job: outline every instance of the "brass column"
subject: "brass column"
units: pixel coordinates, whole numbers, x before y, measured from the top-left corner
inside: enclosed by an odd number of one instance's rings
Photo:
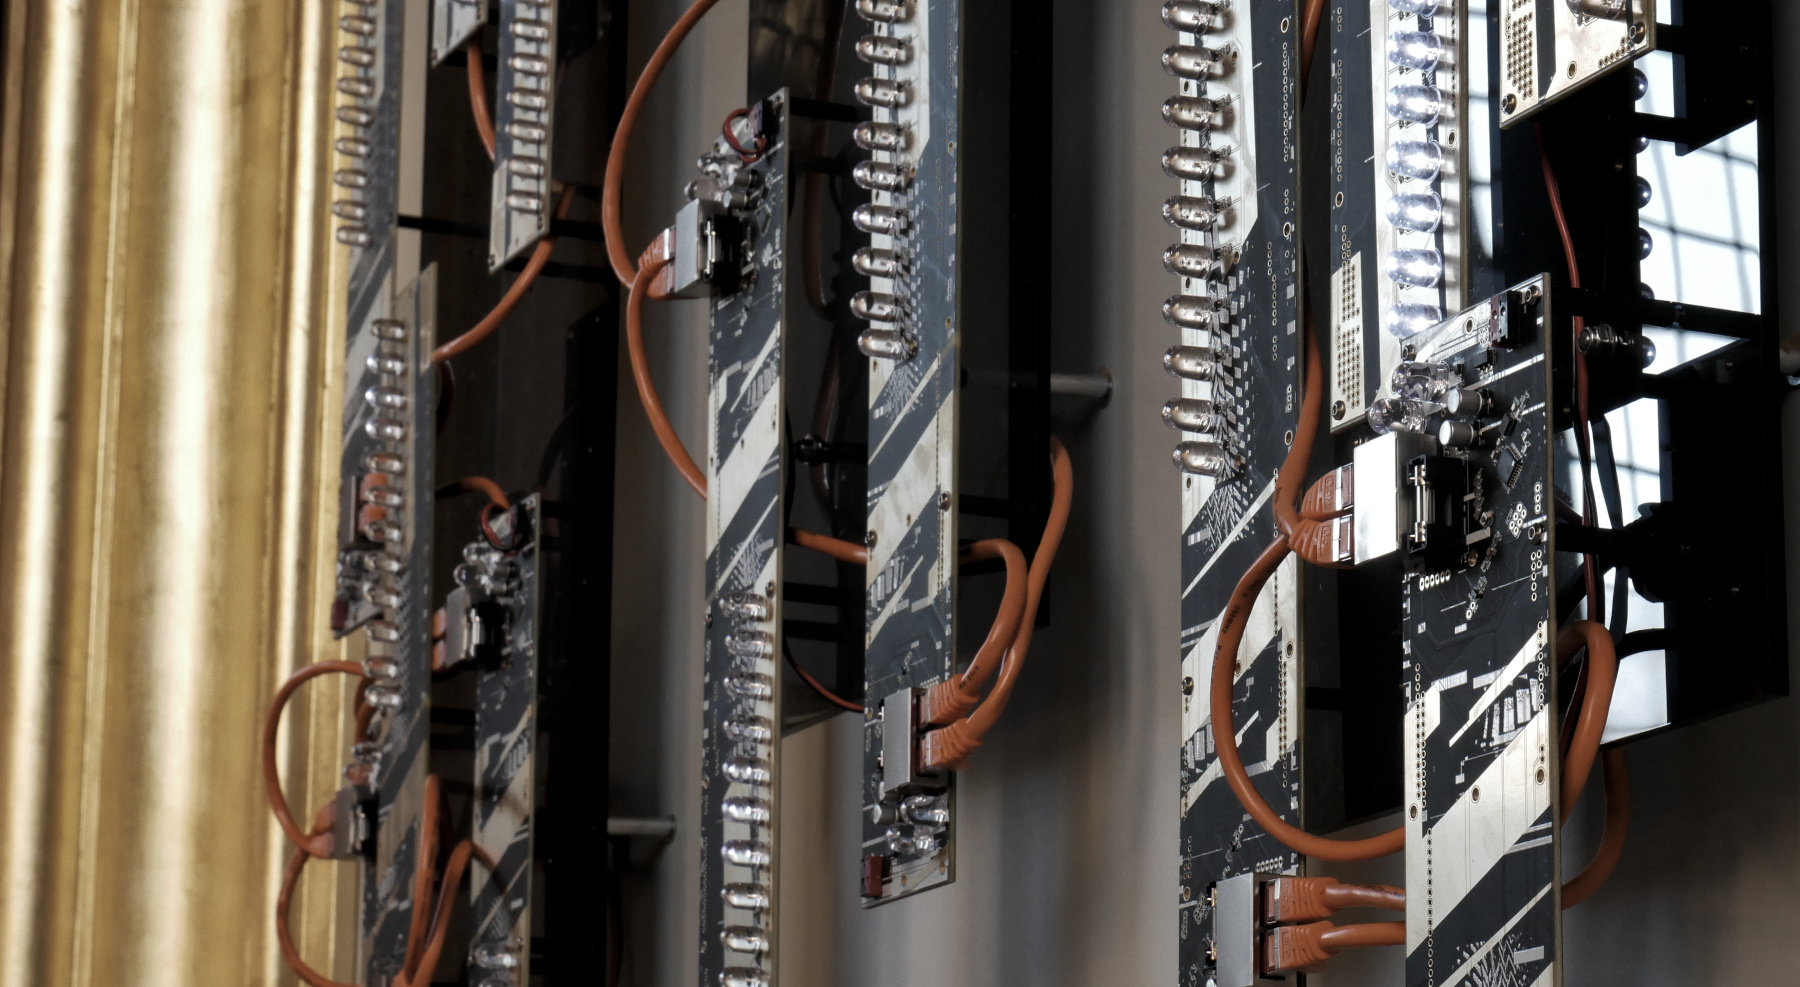
[[[335,7],[329,0],[7,0],[0,184],[0,672],[0,987],[291,984],[275,948],[271,909],[286,853],[260,793],[257,738],[269,695],[292,667],[338,653],[324,622],[331,583],[341,351],[341,257],[326,228]],[[291,709],[285,756],[289,795],[302,819],[335,787],[346,736],[343,683],[326,683]],[[294,912],[302,950],[318,969],[348,977],[353,904],[348,864],[312,866]]]

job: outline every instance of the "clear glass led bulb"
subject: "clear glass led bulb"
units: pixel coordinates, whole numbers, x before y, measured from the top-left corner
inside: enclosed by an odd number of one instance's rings
[[[1435,287],[1440,281],[1443,271],[1442,255],[1435,248],[1406,248],[1395,250],[1386,258],[1385,271],[1390,280],[1405,286],[1425,288]]]
[[[1442,202],[1440,196],[1434,192],[1396,194],[1389,198],[1386,209],[1386,218],[1390,224],[1400,229],[1418,232],[1434,232],[1442,221]]]
[[[1437,121],[1442,107],[1442,95],[1436,86],[1409,84],[1390,87],[1386,100],[1387,112],[1394,118],[1428,126]]]
[[[1390,171],[1396,176],[1425,181],[1435,180],[1441,171],[1443,157],[1440,146],[1434,141],[1396,141],[1389,144],[1386,155],[1386,161]]]
[[[1386,46],[1387,56],[1392,64],[1400,67],[1425,71],[1435,68],[1441,59],[1443,50],[1443,40],[1437,33],[1422,31],[1399,31],[1388,34]]]
[[[1438,8],[1438,0],[1389,0],[1390,6],[1395,10],[1406,13],[1429,16],[1435,13]]]
[[[1384,326],[1390,334],[1402,339],[1409,338],[1442,322],[1444,315],[1443,309],[1433,305],[1417,303],[1399,303],[1389,309],[1384,320]]]

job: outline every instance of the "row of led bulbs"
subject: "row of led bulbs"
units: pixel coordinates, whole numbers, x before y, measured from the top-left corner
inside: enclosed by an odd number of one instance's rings
[[[776,741],[771,721],[746,709],[747,704],[772,700],[776,683],[771,676],[754,670],[755,662],[774,659],[773,636],[757,625],[766,624],[774,615],[770,599],[754,592],[736,592],[719,598],[719,612],[733,625],[725,637],[725,646],[737,666],[721,683],[728,694],[740,701],[725,717],[722,727],[730,741],[766,747]],[[729,795],[722,800],[721,811],[726,820],[766,828],[772,821],[772,765],[766,757],[739,754],[725,759],[720,768],[729,781],[755,789],[755,794]],[[761,880],[727,883],[720,891],[725,905],[752,913],[754,924],[726,924],[719,934],[725,950],[759,958],[766,956],[772,947],[767,929],[756,923],[772,909],[771,887]],[[773,846],[765,839],[724,840],[720,852],[725,863],[766,874],[773,866]],[[720,975],[720,987],[767,987],[770,977],[758,968],[737,966],[724,969]]]
[[[363,627],[372,641],[396,645],[402,636],[393,616],[402,601],[390,582],[405,574],[405,529],[394,517],[407,506],[402,482],[407,466],[403,453],[390,448],[368,452],[362,463],[364,474],[357,486],[355,527],[379,548],[353,554],[353,562],[367,573],[360,586],[362,597],[384,611],[380,617],[367,621]],[[407,356],[408,329],[404,321],[375,318],[370,327],[378,345],[365,364],[378,378],[362,395],[372,414],[363,427],[371,440],[392,445],[405,441],[406,424],[394,415],[403,414],[410,403],[405,382],[409,367]],[[366,700],[382,715],[390,714],[404,705],[399,664],[392,656],[371,654],[362,663],[371,683],[365,692]],[[346,779],[358,785],[374,785],[379,768],[380,745],[365,740],[352,746],[353,761],[345,770]]]
[[[339,18],[339,29],[352,37],[350,42],[338,50],[339,59],[347,68],[347,73],[336,80],[337,91],[353,100],[336,107],[336,118],[351,129],[351,133],[336,140],[333,145],[339,153],[355,160],[351,166],[334,171],[333,182],[348,196],[332,202],[331,212],[342,222],[333,233],[338,242],[357,248],[369,246],[373,238],[368,225],[369,209],[360,198],[370,184],[369,170],[362,164],[373,154],[373,144],[367,133],[376,120],[373,110],[354,101],[372,101],[376,95],[376,82],[364,72],[376,66],[377,50],[374,46],[379,27],[375,8],[380,0],[346,0],[357,11]]]
[[[1385,164],[1398,180],[1424,182],[1428,188],[1418,192],[1396,192],[1384,206],[1385,221],[1398,232],[1436,233],[1443,219],[1442,196],[1434,188],[1443,168],[1443,151],[1436,140],[1395,140],[1388,144]],[[1384,258],[1383,274],[1400,288],[1437,288],[1445,271],[1444,258],[1436,247],[1397,247]],[[1430,128],[1439,121],[1446,99],[1438,86],[1422,82],[1393,84],[1384,100],[1389,119]],[[1399,69],[1423,73],[1435,71],[1444,57],[1446,39],[1431,30],[1389,31],[1385,48],[1389,63]],[[1390,333],[1404,339],[1439,323],[1446,315],[1441,305],[1399,301],[1386,312],[1383,324]],[[1392,9],[1424,18],[1438,13],[1438,0],[1388,0]]]
[[[1177,294],[1164,301],[1164,319],[1176,327],[1214,333],[1224,325],[1226,314],[1220,306],[1221,281],[1235,259],[1235,250],[1217,239],[1218,228],[1227,222],[1229,202],[1202,195],[1177,194],[1163,203],[1163,219],[1178,229],[1215,234],[1214,244],[1175,243],[1163,253],[1164,267],[1178,278],[1199,280],[1207,287],[1204,295]],[[1175,465],[1184,472],[1222,478],[1233,473],[1235,460],[1219,439],[1227,424],[1210,399],[1177,397],[1164,404],[1163,419],[1171,428],[1208,437],[1179,443],[1174,452]],[[1164,51],[1162,65],[1179,79],[1196,82],[1210,81],[1235,66],[1237,54],[1232,48],[1177,44]],[[1223,123],[1231,100],[1210,92],[1205,95],[1175,95],[1162,104],[1164,121],[1179,129],[1204,133]],[[1174,179],[1200,182],[1221,178],[1231,146],[1177,146],[1162,155],[1163,170]],[[1162,363],[1168,372],[1181,379],[1217,383],[1227,372],[1220,354],[1210,345],[1179,344],[1166,351]],[[1198,36],[1221,24],[1227,4],[1200,0],[1169,0],[1162,8],[1163,22],[1169,29]]]
[[[548,113],[551,103],[547,86],[553,66],[546,57],[521,53],[512,55],[508,63],[513,71],[513,86],[506,94],[507,101],[516,108],[533,113]],[[508,174],[527,180],[541,182],[549,171],[541,152],[550,132],[546,124],[515,120],[508,123],[505,133],[515,140],[514,151],[506,158]],[[554,5],[548,0],[516,0],[515,16],[508,24],[508,30],[519,40],[534,44],[548,44],[553,36]],[[511,190],[505,197],[507,207],[516,212],[538,215],[546,205],[542,192]],[[520,145],[535,145],[536,154],[520,154]],[[479,49],[470,49],[467,57],[480,57]]]
[[[355,163],[334,172],[332,181],[350,197],[333,201],[332,213],[343,221],[334,232],[338,242],[363,249],[372,243],[368,205],[360,199],[372,180],[366,162],[375,152],[368,134],[376,119],[373,109],[351,101],[336,108],[336,119],[353,129],[350,135],[336,139],[333,147]],[[375,40],[380,28],[375,9],[381,0],[346,0],[361,12],[341,16],[338,27],[352,39],[338,51],[339,60],[351,71],[337,80],[337,91],[358,101],[373,101],[378,87],[370,74],[379,60]],[[519,53],[510,59],[516,85],[504,97],[515,107],[534,112],[547,112],[551,102],[545,85],[553,68],[548,59]],[[554,11],[548,0],[517,0],[520,13],[537,7],[538,16],[520,16],[510,21],[509,30],[521,40],[546,44],[553,36],[553,26],[547,18]],[[547,165],[541,156],[514,153],[506,162],[510,174],[536,180],[547,175]],[[548,137],[547,126],[523,121],[509,123],[506,133],[517,141],[541,146]],[[538,212],[544,204],[539,193],[514,191],[506,196],[507,207],[523,212]],[[480,57],[478,50],[469,52],[469,57]]]
[[[903,362],[917,353],[917,338],[906,329],[908,301],[902,295],[866,290],[855,293],[849,302],[852,315],[873,324],[858,336],[859,349],[870,357]],[[853,167],[852,178],[862,189],[897,196],[905,191],[913,175],[908,167],[890,162],[863,159]],[[852,224],[863,233],[887,235],[898,241],[908,230],[910,217],[903,207],[865,202],[852,210]],[[864,277],[891,279],[898,289],[910,261],[902,250],[869,246],[858,249],[852,256],[852,267]],[[865,121],[853,128],[853,141],[864,150],[900,156],[910,147],[910,130],[897,123]],[[855,47],[858,57],[870,65],[903,66],[913,59],[913,51],[906,39],[884,34],[868,34],[859,39]],[[895,111],[911,102],[911,88],[904,80],[869,77],[859,80],[853,89],[859,102]],[[857,0],[857,11],[872,24],[896,24],[910,19],[912,0]]]

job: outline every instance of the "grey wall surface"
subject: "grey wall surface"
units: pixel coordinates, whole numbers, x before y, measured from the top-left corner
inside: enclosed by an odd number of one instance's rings
[[[1158,258],[1169,237],[1157,208],[1172,186],[1156,162],[1171,138],[1156,110],[1172,89],[1156,58],[1170,40],[1153,1],[1064,0],[1055,4],[1057,137],[1049,145],[1056,177],[1053,347],[1057,371],[1111,370],[1118,388],[1110,408],[1064,435],[1076,468],[1075,511],[1052,580],[1054,624],[1036,637],[1030,662],[1004,717],[959,784],[958,878],[953,886],[865,912],[858,901],[860,726],[847,714],[784,741],[782,985],[1174,985],[1178,743],[1177,482],[1158,408],[1176,390],[1157,359],[1172,340],[1157,310],[1170,285]],[[1566,984],[1644,987],[1800,983],[1800,716],[1791,698],[1630,746],[1633,793],[1631,842],[1610,885],[1565,918]],[[676,816],[682,829],[659,854],[640,849],[625,885],[624,985],[693,985],[696,981],[698,736],[702,507],[663,460],[625,377],[621,385],[610,802],[614,814]],[[636,243],[648,239],[678,204],[694,155],[743,96],[746,0],[724,0],[676,59],[636,140],[625,210]],[[702,439],[705,371],[703,305],[680,301],[653,307],[647,333],[665,403],[692,446]],[[1342,956],[1310,983],[1341,987],[1400,984],[1399,949]],[[630,27],[636,68],[682,7],[668,0],[633,4]],[[1598,835],[1598,813],[1584,803],[1568,828],[1567,869],[1578,870]],[[1310,872],[1402,884],[1398,860],[1366,865],[1316,865]],[[1800,489],[1800,404],[1788,404],[1789,489]],[[1783,204],[1788,269],[1800,258],[1793,204]],[[1790,559],[1800,555],[1800,512],[1788,512]],[[1783,8],[1781,36],[1800,39],[1800,16]],[[1785,97],[1800,92],[1792,65],[1782,63]],[[1789,136],[1771,167],[1795,160]]]

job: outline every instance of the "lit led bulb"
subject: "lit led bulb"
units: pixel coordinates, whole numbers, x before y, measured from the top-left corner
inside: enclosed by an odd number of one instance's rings
[[[725,734],[733,740],[741,742],[770,742],[774,736],[768,718],[751,715],[743,715],[727,719],[722,726]]]
[[[764,759],[745,756],[727,758],[722,765],[722,771],[729,780],[742,784],[759,785],[767,785],[773,777],[769,763]]]
[[[1386,162],[1391,173],[1399,177],[1428,181],[1436,180],[1441,170],[1443,158],[1440,146],[1436,141],[1394,141],[1387,146]]]
[[[772,861],[770,846],[767,842],[752,840],[736,840],[723,843],[721,847],[721,856],[728,863],[739,866],[760,868],[769,866]]]
[[[720,599],[721,610],[729,617],[750,620],[767,620],[772,612],[768,599],[758,594],[745,591],[728,594]]]
[[[1443,262],[1440,252],[1433,248],[1406,248],[1396,250],[1389,254],[1386,260],[1385,271],[1389,279],[1400,285],[1424,288],[1435,287],[1441,279],[1443,272]]]
[[[1388,92],[1386,100],[1387,112],[1394,118],[1428,126],[1437,122],[1442,106],[1442,95],[1436,86],[1410,84],[1393,86]]]
[[[1442,58],[1443,40],[1437,33],[1422,31],[1400,31],[1389,34],[1386,46],[1388,60],[1396,66],[1424,71],[1434,69]]]
[[[1384,320],[1384,326],[1390,334],[1402,339],[1408,338],[1433,327],[1444,320],[1444,309],[1434,305],[1415,303],[1399,303],[1389,309]]]
[[[755,824],[767,824],[772,817],[770,805],[767,800],[753,796],[729,796],[722,802],[722,813],[726,818],[736,822]]]
[[[750,659],[768,658],[773,655],[773,639],[767,632],[738,626],[725,636],[724,642],[727,652],[736,657]]]
[[[1396,194],[1389,198],[1385,213],[1387,220],[1392,226],[1405,230],[1428,233],[1436,230],[1442,221],[1442,202],[1440,196],[1433,192]]]
[[[724,689],[733,695],[750,700],[770,700],[773,695],[773,682],[769,676],[758,673],[740,673],[726,676],[723,680]]]

